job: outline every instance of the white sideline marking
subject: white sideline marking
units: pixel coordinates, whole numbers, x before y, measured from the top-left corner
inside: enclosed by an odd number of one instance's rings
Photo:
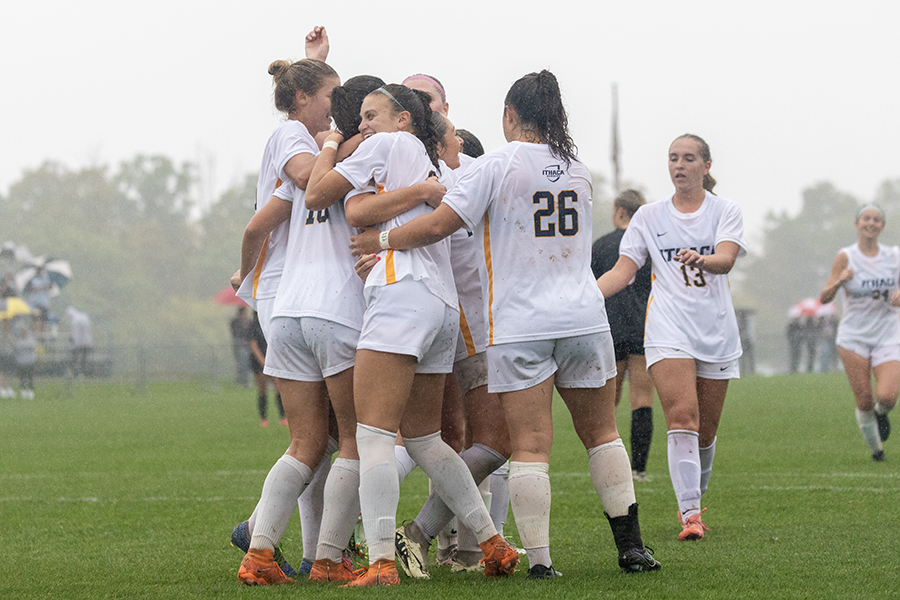
[[[862,487],[824,486],[810,485],[812,486],[751,486],[751,489],[767,491],[820,491],[843,492],[850,492],[895,493],[900,492],[900,488],[884,488]]]

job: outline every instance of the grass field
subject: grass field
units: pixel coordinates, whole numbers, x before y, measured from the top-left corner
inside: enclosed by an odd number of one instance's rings
[[[553,493],[551,548],[555,565],[565,577],[543,582],[527,581],[522,568],[511,580],[488,581],[475,574],[451,574],[448,569],[433,569],[432,581],[403,580],[403,586],[359,592],[306,583],[275,588],[244,588],[235,576],[242,555],[228,543],[231,528],[251,512],[268,469],[288,444],[287,430],[277,425],[262,430],[256,422],[253,392],[226,385],[215,391],[202,384],[149,385],[145,395],[135,395],[131,386],[83,385],[68,396],[61,387],[39,386],[35,401],[3,400],[0,404],[0,535],[8,564],[0,578],[1,598],[241,598],[286,597],[335,598],[357,595],[418,599],[561,598],[887,598],[900,596],[898,565],[900,534],[900,431],[886,445],[887,463],[874,464],[856,428],[849,388],[842,374],[747,378],[733,384],[725,408],[704,520],[711,528],[706,539],[695,543],[677,543],[676,505],[667,470],[664,426],[659,408],[649,467],[652,482],[635,484],[644,538],[664,567],[659,573],[625,576],[617,568],[612,537],[587,473],[587,459],[560,401],[556,407],[556,439],[550,468]],[[414,517],[428,490],[424,475],[417,470],[404,482],[398,520]],[[283,543],[286,556],[300,563],[299,519],[294,518]],[[619,428],[628,444],[627,410],[621,406]],[[518,537],[511,517],[506,533],[516,542]]]

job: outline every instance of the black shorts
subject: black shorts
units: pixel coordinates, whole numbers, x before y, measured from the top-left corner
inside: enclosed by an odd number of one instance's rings
[[[645,352],[642,338],[631,338],[614,341],[615,362],[626,360],[629,355],[639,355],[643,356]]]

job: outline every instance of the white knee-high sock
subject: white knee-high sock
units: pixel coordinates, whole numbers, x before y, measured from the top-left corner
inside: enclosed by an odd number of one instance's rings
[[[414,460],[410,456],[406,448],[401,445],[395,445],[394,449],[399,479],[401,483],[417,466]]]
[[[856,408],[856,419],[861,433],[873,453],[883,450],[874,410],[866,411],[861,411]]]
[[[683,519],[700,511],[700,470],[701,472],[698,443],[698,433],[687,430],[670,430],[667,435],[668,457],[670,476]]]
[[[617,439],[611,442],[597,446],[588,450],[589,462],[589,469],[594,486],[600,498],[605,511],[610,517],[626,516],[630,506],[635,503],[634,487],[629,457],[621,439]]]
[[[488,512],[481,498],[470,471],[463,459],[441,440],[439,431],[431,435],[415,438],[404,438],[404,442],[410,454],[419,466],[431,479],[440,497],[458,518],[471,529],[480,544],[496,534]]]
[[[490,511],[492,520],[498,533],[503,534],[503,530],[508,518],[509,502],[509,491],[508,484],[509,466],[508,462],[504,462],[501,466],[492,473],[490,477],[492,498]]]
[[[297,499],[312,478],[312,468],[288,455],[283,455],[270,470],[265,481],[258,507],[258,512],[250,546],[259,549],[273,549],[280,541],[292,515]]]
[[[464,553],[468,552],[471,555],[476,555],[481,553],[480,547],[473,533],[464,524],[460,524],[458,530],[458,553]],[[490,490],[491,486],[490,477],[485,477],[477,487],[483,501],[490,514],[492,499]]]
[[[433,539],[453,517],[453,513],[438,493],[432,492],[415,519],[415,521],[419,528],[428,539]],[[479,484],[483,481],[496,469],[498,464],[505,464],[506,458],[492,449],[481,444],[474,444],[469,448],[463,451],[460,456],[470,472],[475,484]]]
[[[716,445],[717,438],[714,438],[713,442],[710,446],[703,448],[699,448],[700,468],[700,488],[701,496],[706,493],[711,475]]]
[[[510,502],[522,542],[525,547],[530,566],[538,565],[551,566],[549,547],[549,527],[551,500],[551,491],[549,475],[549,463],[531,463],[511,461],[508,479]]]
[[[317,546],[316,559],[327,559],[340,563],[343,550],[346,546],[357,520],[360,510],[359,494],[360,468],[359,460],[337,458],[332,465],[324,490],[324,509],[321,528]]]
[[[370,563],[380,559],[393,560],[396,514],[399,497],[399,481],[394,450],[395,433],[357,423],[357,444],[360,457],[360,476],[359,497],[368,546]]]
[[[303,547],[303,561],[314,562],[316,553],[316,548],[319,538],[324,507],[324,489],[331,466],[332,455],[338,450],[338,441],[330,436],[322,459],[314,470],[312,479],[306,489],[298,500]]]

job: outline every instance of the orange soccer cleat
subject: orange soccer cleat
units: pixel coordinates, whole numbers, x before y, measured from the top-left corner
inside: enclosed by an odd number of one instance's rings
[[[480,546],[484,554],[482,561],[484,565],[484,577],[499,577],[512,575],[519,560],[519,555],[516,549],[509,544],[501,535],[497,534],[488,540],[480,544]]]
[[[394,560],[390,559],[380,559],[373,562],[366,571],[350,582],[339,587],[345,588],[350,587],[370,587],[379,586],[400,585],[399,575]]]
[[[313,564],[309,577],[309,581],[317,582],[353,581],[366,570],[363,569],[356,571],[351,570],[343,561],[337,562],[327,559],[317,559]]]
[[[700,510],[700,512],[683,519],[679,510],[679,518],[682,522],[683,530],[678,536],[679,541],[689,541],[702,539],[705,531],[710,529],[702,522],[701,515],[706,509]]]
[[[274,585],[295,583],[293,579],[285,575],[273,557],[273,551],[269,549],[260,549],[250,548],[241,563],[238,575],[239,580],[246,585]]]

